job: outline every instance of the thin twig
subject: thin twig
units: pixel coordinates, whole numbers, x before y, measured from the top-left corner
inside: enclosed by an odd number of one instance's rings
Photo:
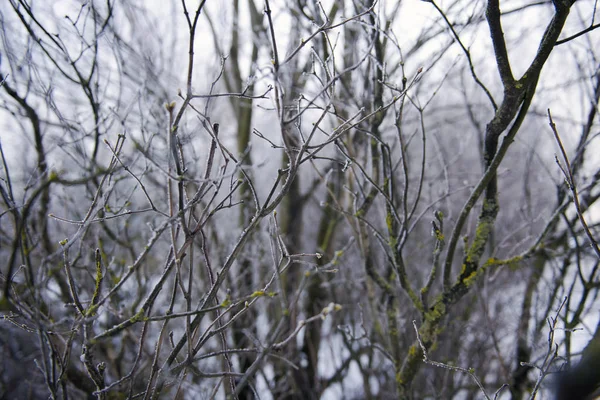
[[[573,202],[575,206],[577,214],[584,230],[597,257],[600,259],[600,248],[597,242],[593,236],[584,217],[580,204],[574,177],[572,170],[571,165],[555,124],[552,118],[550,109],[548,109],[549,124],[560,149],[565,164],[564,168],[561,164],[557,156],[554,157],[565,178],[565,180],[573,196]]]
[[[485,389],[483,385],[475,373],[474,368],[465,368],[442,363],[428,359],[427,351],[420,337],[418,328],[414,319],[413,322],[413,326],[416,333],[417,340],[422,350],[423,354],[423,362],[438,367],[447,369],[456,372],[461,372],[469,375],[475,382],[487,400],[491,400]]]

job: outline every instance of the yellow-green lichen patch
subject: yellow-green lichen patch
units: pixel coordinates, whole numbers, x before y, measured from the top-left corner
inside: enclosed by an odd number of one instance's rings
[[[466,285],[464,286],[470,287],[476,280],[479,275],[477,272],[478,271],[473,271],[472,273],[467,276],[463,278],[463,283]]]
[[[408,354],[409,357],[414,358],[412,357],[417,357],[421,355],[421,351],[416,345],[412,345],[409,349]]]
[[[86,313],[85,313],[87,317],[94,316],[95,316],[97,311],[99,307],[98,305],[92,305],[87,309]]]
[[[143,309],[141,309],[130,319],[131,323],[135,323],[143,321],[145,319],[144,317],[144,313],[145,313]]]
[[[425,320],[431,322],[435,322],[440,320],[446,313],[446,306],[443,302],[438,300],[432,308],[426,313],[425,314]]]

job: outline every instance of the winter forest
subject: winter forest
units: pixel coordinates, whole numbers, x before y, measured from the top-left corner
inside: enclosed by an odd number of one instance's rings
[[[596,0],[294,0],[5,0],[0,7],[0,399],[515,399],[584,399],[600,385],[600,227],[600,35]]]

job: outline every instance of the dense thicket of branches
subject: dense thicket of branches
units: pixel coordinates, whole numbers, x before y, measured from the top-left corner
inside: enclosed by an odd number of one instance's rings
[[[597,155],[600,84],[596,5],[592,0],[516,1],[315,1],[258,0],[151,2],[123,0],[57,1],[10,0],[0,5],[0,162],[0,281],[2,288],[0,398],[231,398],[235,399],[400,398],[548,398],[553,373],[576,361],[585,343],[600,336],[597,319],[600,254],[596,242],[600,168]]]

